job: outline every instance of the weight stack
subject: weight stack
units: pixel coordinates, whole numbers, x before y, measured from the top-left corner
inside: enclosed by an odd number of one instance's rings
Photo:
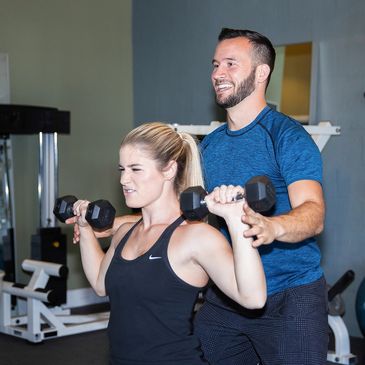
[[[60,227],[51,227],[47,228],[37,228],[37,234],[31,236],[31,259],[56,263],[66,265],[67,261],[67,239],[66,235],[62,233]],[[47,284],[46,289],[50,290],[51,289],[57,290],[59,299],[55,305],[65,304],[67,300],[67,277],[63,278],[51,276]]]

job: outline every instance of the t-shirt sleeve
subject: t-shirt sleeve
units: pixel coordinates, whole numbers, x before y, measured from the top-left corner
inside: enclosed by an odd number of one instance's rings
[[[287,185],[300,180],[315,180],[322,184],[322,160],[320,152],[315,142],[308,132],[301,126],[294,125],[282,132],[277,145],[277,155],[282,175]]]

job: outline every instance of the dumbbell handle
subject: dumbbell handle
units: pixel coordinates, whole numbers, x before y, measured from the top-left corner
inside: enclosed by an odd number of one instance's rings
[[[236,196],[233,197],[231,201],[231,203],[236,202],[238,202],[244,199],[246,199],[246,195],[243,193],[237,193]],[[201,205],[206,205],[206,203],[204,199],[200,201]]]
[[[232,198],[231,203],[240,201],[244,199],[245,197],[246,196],[242,193],[238,193],[237,195]],[[204,199],[200,201],[201,206],[202,205],[206,205],[206,201]]]
[[[237,202],[243,200],[245,197],[246,196],[242,193],[238,193],[237,195],[233,197],[231,202]]]

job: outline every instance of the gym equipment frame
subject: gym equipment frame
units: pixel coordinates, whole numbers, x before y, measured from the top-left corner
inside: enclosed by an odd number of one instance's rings
[[[340,135],[341,128],[338,126],[333,126],[330,121],[322,121],[315,125],[305,125],[303,126],[312,137],[318,147],[321,152],[332,135]],[[186,132],[195,135],[204,135],[208,134],[223,124],[223,123],[214,121],[207,125],[185,125],[174,123],[169,125],[172,127],[178,132]]]
[[[103,329],[107,327],[109,319],[109,312],[100,312],[92,314],[78,315],[71,314],[69,309],[48,306],[44,303],[52,303],[57,295],[57,290],[53,289],[47,291],[46,286],[50,277],[63,277],[67,276],[67,270],[66,266],[59,264],[41,261],[31,260],[24,260],[21,267],[26,271],[33,272],[29,284],[25,286],[2,280],[4,273],[0,273],[0,332],[25,339],[31,342],[37,343],[47,339]],[[12,315],[11,296],[16,296],[18,300],[26,299],[26,313],[22,315]]]
[[[335,339],[335,347],[334,351],[328,351],[327,356],[327,361],[332,362],[336,364],[341,364],[348,365],[357,363],[356,356],[350,352],[350,338],[345,323],[340,315],[328,315],[328,323],[334,335]]]

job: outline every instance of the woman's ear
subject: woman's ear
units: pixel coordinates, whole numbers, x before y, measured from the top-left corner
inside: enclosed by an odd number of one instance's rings
[[[177,163],[175,160],[171,160],[165,167],[162,171],[164,175],[167,180],[171,180],[174,179],[177,173]]]

